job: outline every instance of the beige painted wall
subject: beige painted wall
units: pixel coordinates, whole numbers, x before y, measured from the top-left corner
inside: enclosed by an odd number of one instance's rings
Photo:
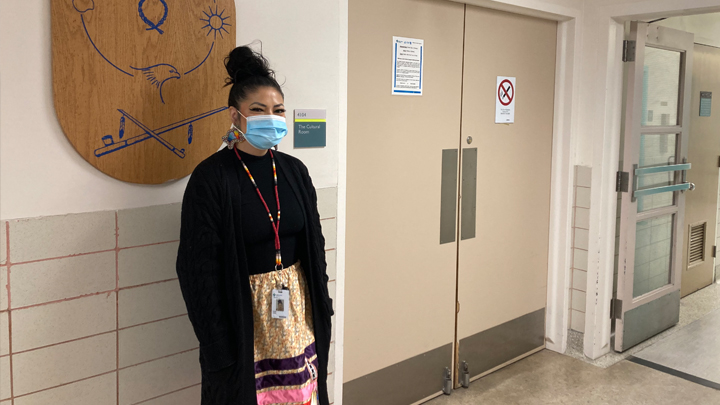
[[[671,17],[656,24],[684,31],[695,33],[695,43],[713,46],[720,47],[720,13],[712,13],[708,14],[688,16]]]

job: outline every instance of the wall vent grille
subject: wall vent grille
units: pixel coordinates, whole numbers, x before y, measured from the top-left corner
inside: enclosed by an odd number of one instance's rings
[[[707,222],[690,226],[688,253],[688,266],[703,262],[704,261],[705,253],[706,228]]]

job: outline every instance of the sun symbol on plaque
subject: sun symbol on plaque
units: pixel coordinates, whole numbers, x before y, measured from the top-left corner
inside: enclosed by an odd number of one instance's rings
[[[223,36],[222,30],[229,33],[225,28],[225,26],[229,26],[231,24],[225,22],[226,19],[230,18],[230,16],[223,17],[225,10],[223,10],[218,13],[218,9],[216,5],[214,12],[210,6],[209,9],[210,13],[203,11],[206,17],[199,19],[207,24],[201,28],[203,29],[208,28],[207,37],[212,33],[214,36],[215,40],[219,32],[222,38]]]

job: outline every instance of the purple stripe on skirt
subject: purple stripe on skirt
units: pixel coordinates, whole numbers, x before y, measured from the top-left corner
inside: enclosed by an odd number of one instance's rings
[[[267,375],[262,377],[256,378],[256,390],[260,390],[265,388],[283,386],[291,386],[303,384],[311,379],[310,371],[307,368],[299,373],[276,375]],[[318,361],[317,358],[311,362],[317,370],[318,366]]]
[[[284,359],[266,359],[256,362],[255,363],[255,373],[258,374],[266,371],[281,370],[289,370],[298,369],[304,367],[306,358],[310,358],[316,354],[315,344],[314,342],[305,348],[304,354],[292,358]]]
[[[281,386],[293,386],[305,383],[311,379],[311,376],[307,368],[301,372],[292,374],[272,375],[267,375],[256,379],[256,390],[260,390],[265,388]]]

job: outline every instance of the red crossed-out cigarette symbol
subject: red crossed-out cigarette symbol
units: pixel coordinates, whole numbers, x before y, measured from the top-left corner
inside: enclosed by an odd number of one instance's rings
[[[510,80],[506,79],[500,83],[500,85],[498,88],[498,97],[500,102],[503,106],[507,106],[513,101],[514,97],[514,87]]]

